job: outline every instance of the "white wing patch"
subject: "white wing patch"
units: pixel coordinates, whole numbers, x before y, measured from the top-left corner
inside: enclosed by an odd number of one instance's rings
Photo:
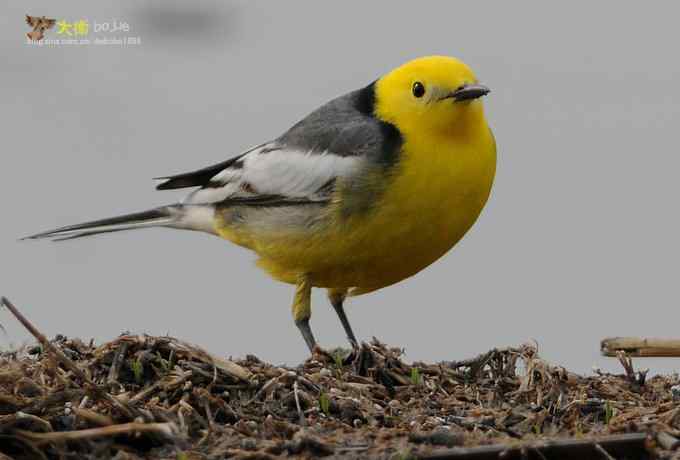
[[[337,178],[344,178],[352,176],[365,160],[357,156],[342,156],[329,152],[305,152],[283,148],[278,149],[274,146],[267,144],[244,155],[237,161],[211,178],[210,185],[193,192],[183,202],[187,204],[203,204],[216,203],[231,198],[276,195],[294,199],[306,198],[312,200],[324,199],[323,188]]]

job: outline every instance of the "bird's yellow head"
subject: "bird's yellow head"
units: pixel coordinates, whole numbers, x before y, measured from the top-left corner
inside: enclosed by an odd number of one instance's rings
[[[395,125],[404,134],[417,131],[433,130],[442,134],[468,131],[472,126],[485,124],[480,97],[488,93],[489,89],[479,83],[470,68],[458,59],[442,56],[429,56],[413,60],[393,70],[378,80],[375,87],[375,112],[378,117]]]

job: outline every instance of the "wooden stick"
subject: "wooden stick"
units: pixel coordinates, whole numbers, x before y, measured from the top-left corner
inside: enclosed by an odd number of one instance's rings
[[[525,459],[524,454],[528,454],[528,458],[537,458],[531,454],[535,454],[539,457],[569,459],[603,458],[602,451],[615,458],[649,458],[645,448],[647,433],[633,433],[629,434],[615,435],[590,439],[572,439],[523,443],[511,446],[505,445],[495,445],[467,448],[452,448],[434,452],[430,454],[414,456],[419,460],[497,460],[501,458],[505,460]]]
[[[109,417],[105,415],[100,414],[88,409],[82,408],[72,408],[73,412],[79,417],[86,420],[92,424],[100,426],[110,426],[115,424],[113,420]]]
[[[601,352],[603,356],[616,357],[616,351],[624,351],[628,356],[635,357],[680,357],[680,339],[637,338],[635,337],[615,337],[611,338],[606,338],[601,341]]]
[[[184,350],[202,357],[203,358],[211,363],[216,373],[218,369],[228,375],[235,379],[249,382],[252,374],[249,370],[240,366],[232,361],[215,356],[202,349],[195,345],[190,344],[177,340],[168,344],[171,348],[180,349],[184,346]]]
[[[305,419],[303,411],[302,412],[298,391],[299,393],[298,381],[296,380],[293,385],[294,391],[294,397],[298,414],[301,427],[302,426],[306,426],[306,419]]]
[[[177,434],[177,428],[174,423],[127,423],[104,427],[62,432],[38,433],[22,430],[15,430],[15,433],[21,436],[25,439],[39,443],[72,441],[86,439],[114,436],[122,434],[127,434],[132,435],[140,433],[151,433],[163,436],[167,438],[174,439]]]
[[[113,361],[111,365],[107,379],[107,383],[110,384],[117,383],[119,374],[123,361],[126,352],[128,347],[128,342],[122,342],[120,346],[116,351]]]
[[[53,345],[42,333],[38,331],[28,319],[20,313],[16,307],[5,297],[0,297],[0,305],[4,305],[17,319],[41,344],[46,351],[48,351],[60,361],[64,367],[70,371],[92,389],[95,395],[108,402],[119,410],[129,418],[132,419],[143,415],[107,392],[98,386],[86,375],[84,371],[77,366],[60,350]]]

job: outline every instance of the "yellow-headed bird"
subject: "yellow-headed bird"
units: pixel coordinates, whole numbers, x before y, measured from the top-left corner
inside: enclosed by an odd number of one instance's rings
[[[432,56],[419,58],[402,65],[367,86],[327,102],[273,141],[263,143],[219,164],[183,174],[161,178],[159,190],[196,187],[183,202],[146,211],[62,228],[28,237],[37,238],[71,239],[101,233],[158,226],[208,232],[255,251],[259,257],[258,264],[275,279],[297,286],[292,307],[294,320],[310,350],[316,345],[309,323],[311,287],[324,287],[352,345],[357,342],[343,309],[344,298],[380,289],[416,274],[447,252],[475,222],[489,196],[495,172],[496,146],[479,99],[490,91],[479,83],[467,65],[452,57]]]

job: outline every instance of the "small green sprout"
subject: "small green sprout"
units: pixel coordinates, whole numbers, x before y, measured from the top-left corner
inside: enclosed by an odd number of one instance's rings
[[[162,372],[167,375],[171,370],[170,362],[169,361],[162,358],[161,354],[157,352],[156,354],[157,360],[160,363]]]
[[[575,437],[580,438],[584,435],[582,423],[579,419],[576,423],[575,430]]]
[[[415,367],[414,366],[411,370],[410,379],[412,384],[416,386],[420,386],[422,383],[422,377],[420,373],[419,368]]]
[[[338,369],[341,369],[343,366],[343,357],[341,352],[339,351],[333,355],[333,356],[335,364]]]
[[[411,450],[404,450],[395,455],[394,460],[413,460],[416,458],[413,454]]]
[[[330,400],[328,396],[325,392],[322,391],[319,396],[319,404],[321,411],[327,416],[331,415],[330,414]]]
[[[611,401],[607,400],[605,404],[605,425],[609,425],[611,420],[613,417],[614,413],[614,409],[611,403]]]
[[[143,364],[142,364],[141,360],[138,359],[131,362],[130,366],[134,376],[135,382],[139,384],[142,383],[144,370]]]

